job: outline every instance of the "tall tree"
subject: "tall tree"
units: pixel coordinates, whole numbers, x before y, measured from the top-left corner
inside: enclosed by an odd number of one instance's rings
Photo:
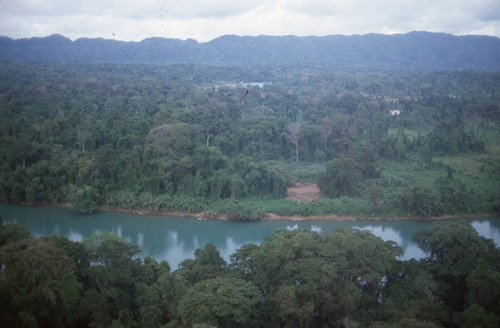
[[[297,123],[291,123],[288,128],[288,132],[289,132],[288,136],[290,141],[294,144],[295,148],[295,160],[297,164],[299,161],[299,143],[301,136],[300,132],[301,124]]]
[[[80,294],[80,286],[75,275],[75,264],[65,253],[62,249],[57,248],[49,242],[39,239],[23,239],[0,248],[0,264],[2,268],[2,279],[0,279],[0,315],[2,319],[2,325],[10,326],[39,327],[65,327],[74,325],[78,317],[79,310],[78,305]]]
[[[258,308],[257,307],[262,300],[261,294],[258,288],[250,282],[234,278],[222,278],[217,278],[204,280],[194,285],[186,294],[182,299],[179,305],[179,313],[182,321],[185,325],[202,324],[213,325],[219,327],[247,327],[251,325],[252,319],[255,319]]]

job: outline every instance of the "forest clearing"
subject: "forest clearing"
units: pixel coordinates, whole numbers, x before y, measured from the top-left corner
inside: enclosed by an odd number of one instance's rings
[[[294,201],[305,202],[312,202],[320,200],[320,192],[319,188],[317,184],[309,183],[297,183],[290,187],[287,188],[287,193],[286,198]]]

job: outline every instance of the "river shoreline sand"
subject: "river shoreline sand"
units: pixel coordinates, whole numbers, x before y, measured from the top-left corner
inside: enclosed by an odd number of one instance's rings
[[[298,215],[288,216],[280,215],[273,213],[265,213],[267,214],[258,220],[267,221],[281,220],[288,221],[305,221],[318,220],[341,221],[405,221],[409,220],[418,221],[436,221],[462,218],[495,217],[500,216],[500,213],[479,213],[457,214],[447,214],[439,216],[401,216],[385,217],[363,216],[358,216],[338,215],[334,214],[322,216],[302,216]],[[159,211],[148,209],[136,209],[113,207],[103,205],[96,210],[100,211],[113,212],[132,213],[140,215],[172,216],[187,217],[194,217],[200,220],[232,220],[223,214],[208,215],[204,212],[170,211]],[[11,203],[15,205],[32,206],[49,206],[71,208],[73,204],[67,203],[21,202],[17,203]]]

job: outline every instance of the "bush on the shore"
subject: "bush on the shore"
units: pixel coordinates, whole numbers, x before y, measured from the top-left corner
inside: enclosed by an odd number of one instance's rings
[[[207,208],[205,200],[198,198],[183,196],[173,196],[165,194],[159,195],[155,195],[149,192],[136,193],[129,190],[120,191],[106,194],[104,202],[107,205],[113,208],[140,209],[146,209],[154,211],[176,211],[199,212],[206,210]]]
[[[242,202],[232,199],[224,199],[211,204],[211,211],[208,213],[217,213],[225,215],[229,219],[234,220],[249,221],[253,221],[258,220],[264,216],[265,216],[266,212],[258,208],[247,203]]]
[[[72,208],[77,212],[83,214],[91,214],[97,209],[99,201],[99,195],[97,190],[87,185],[81,187],[71,186],[70,189],[70,199],[72,203]]]

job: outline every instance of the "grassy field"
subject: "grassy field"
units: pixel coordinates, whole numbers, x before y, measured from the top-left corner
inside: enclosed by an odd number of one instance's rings
[[[461,179],[464,183],[476,193],[484,197],[500,197],[500,129],[486,131],[482,139],[485,143],[485,151],[481,153],[476,153],[462,154],[455,156],[445,156],[435,157],[432,162],[443,165],[448,165],[454,170],[454,177]]]
[[[291,183],[304,182],[314,183],[318,183],[318,179],[320,174],[324,171],[324,163],[299,162],[275,161],[270,161],[271,164],[275,164],[285,168],[289,176]]]

